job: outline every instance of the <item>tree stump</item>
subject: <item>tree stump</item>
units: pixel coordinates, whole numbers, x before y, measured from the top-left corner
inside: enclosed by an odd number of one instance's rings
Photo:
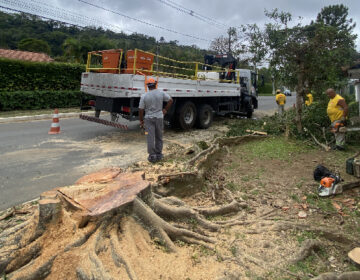
[[[244,207],[243,202],[239,203],[228,190],[227,203],[213,207],[191,207],[177,197],[153,193],[151,183],[145,179],[143,172],[124,172],[119,168],[108,168],[81,178],[74,185],[54,189],[41,195],[38,209],[30,220],[13,228],[7,229],[0,234],[0,273],[5,273],[9,279],[57,279],[62,278],[71,279],[138,279],[137,272],[128,256],[129,252],[121,248],[132,240],[134,234],[127,228],[138,228],[148,232],[154,243],[162,247],[169,253],[179,251],[174,241],[191,244],[197,244],[213,250],[217,241],[215,233],[224,227],[231,226],[239,222],[235,219],[211,221],[205,217],[220,215],[235,215]],[[170,183],[172,179],[177,182],[196,177],[198,182],[203,181],[204,171],[226,151],[222,146],[260,138],[253,136],[227,139],[215,139],[206,152],[202,152],[189,161],[189,171],[172,174],[160,174],[155,185]],[[150,246],[142,242],[144,247]]]

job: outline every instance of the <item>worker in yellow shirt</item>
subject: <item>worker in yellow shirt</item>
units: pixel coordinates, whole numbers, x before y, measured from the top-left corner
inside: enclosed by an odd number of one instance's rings
[[[310,92],[306,95],[307,99],[305,102],[305,105],[308,106],[310,106],[312,104],[313,100],[313,96]]]
[[[286,96],[282,93],[281,92],[279,88],[276,92],[276,102],[278,105],[278,111],[279,115],[283,115],[284,111],[284,109],[286,101]]]
[[[327,109],[327,114],[330,119],[331,123],[332,131],[335,135],[336,145],[334,149],[340,150],[344,150],[345,140],[345,132],[340,132],[339,129],[340,127],[345,125],[346,120],[348,113],[348,106],[343,97],[336,93],[334,89],[330,88],[326,90],[326,95],[330,98]]]

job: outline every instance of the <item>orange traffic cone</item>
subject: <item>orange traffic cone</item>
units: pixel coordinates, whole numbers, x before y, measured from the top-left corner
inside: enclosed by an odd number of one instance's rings
[[[49,134],[59,134],[60,132],[60,127],[59,120],[58,109],[55,109],[53,116],[53,121],[51,125],[50,130],[48,133]]]

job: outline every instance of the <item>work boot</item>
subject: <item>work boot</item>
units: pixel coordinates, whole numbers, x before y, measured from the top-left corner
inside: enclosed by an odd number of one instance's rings
[[[159,161],[163,159],[164,157],[164,155],[162,154],[157,154],[156,156],[156,160]]]
[[[148,157],[148,161],[152,163],[154,163],[158,160],[157,159],[156,155],[149,155]]]

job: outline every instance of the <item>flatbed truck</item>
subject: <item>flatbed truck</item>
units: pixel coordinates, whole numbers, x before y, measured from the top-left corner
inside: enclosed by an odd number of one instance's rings
[[[138,107],[140,98],[147,90],[145,86],[145,80],[150,77],[157,79],[157,89],[167,93],[173,98],[173,104],[165,118],[170,124],[185,130],[190,129],[194,126],[205,129],[211,126],[214,114],[224,115],[229,114],[244,114],[249,118],[257,107],[257,97],[255,80],[252,71],[245,69],[228,69],[218,67],[213,70],[206,70],[206,64],[198,62],[187,62],[177,61],[181,66],[175,66],[174,60],[158,56],[154,54],[138,50],[131,50],[126,53],[126,60],[122,50],[109,50],[88,53],[87,71],[81,76],[81,91],[94,97],[95,117],[83,116],[83,119],[122,128],[127,127],[119,124],[120,116],[130,121],[138,120],[139,112]],[[101,111],[110,112],[111,121],[101,120],[100,115]],[[91,60],[91,55],[97,55],[100,62],[94,67]],[[165,72],[167,65],[170,71]],[[232,78],[226,80],[226,75]],[[162,61],[167,61],[170,65],[166,64]],[[200,71],[201,66],[205,69]]]

